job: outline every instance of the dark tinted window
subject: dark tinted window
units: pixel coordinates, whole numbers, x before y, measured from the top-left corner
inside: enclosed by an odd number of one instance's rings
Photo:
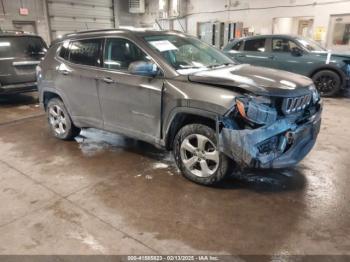
[[[67,60],[68,59],[69,51],[69,41],[65,41],[60,47],[59,52],[59,56],[62,58]]]
[[[274,38],[272,41],[272,51],[275,52],[291,52],[292,49],[297,46],[294,42],[287,39],[279,38]]]
[[[106,40],[106,43],[104,53],[103,63],[105,68],[112,69],[123,70],[127,70],[129,66],[132,62],[141,61],[150,61],[150,58],[139,48],[135,44],[128,40],[120,38],[111,38]]]
[[[75,41],[71,42],[70,46],[69,47],[69,61],[78,64],[94,66],[98,66],[100,61],[99,53],[102,40],[100,39],[91,39],[87,40],[83,40]]]
[[[247,51],[264,52],[265,50],[265,38],[260,38],[262,39],[258,39],[246,40],[245,43],[244,50]]]
[[[40,37],[26,36],[7,36],[5,37],[0,37],[0,57],[28,57],[39,58],[45,55],[47,50],[46,44],[44,42]]]
[[[243,41],[238,41],[240,42],[235,43],[231,49],[234,50],[238,51],[241,47],[243,43]]]

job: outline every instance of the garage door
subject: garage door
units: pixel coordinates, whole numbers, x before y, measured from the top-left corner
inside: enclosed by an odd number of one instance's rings
[[[86,30],[114,28],[113,0],[101,0],[97,1],[93,0],[48,0],[48,11],[50,22],[52,40],[64,34],[69,33]]]

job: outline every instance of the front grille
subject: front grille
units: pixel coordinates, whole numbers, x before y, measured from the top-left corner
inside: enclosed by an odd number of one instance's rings
[[[283,102],[282,109],[285,114],[289,114],[298,112],[306,108],[310,103],[312,99],[312,94],[308,94],[308,95],[301,96],[290,98],[285,98]]]

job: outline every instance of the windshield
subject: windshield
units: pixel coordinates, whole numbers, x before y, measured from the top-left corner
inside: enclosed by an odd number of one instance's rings
[[[8,36],[4,37],[0,37],[0,58],[9,57],[30,57],[37,58],[44,56],[47,50],[44,41],[40,37],[24,36]]]
[[[316,42],[312,40],[305,38],[297,38],[298,43],[299,43],[305,48],[309,51],[312,52],[323,52],[327,51],[326,49],[322,47]]]
[[[229,58],[216,49],[197,39],[189,37],[183,37],[175,35],[160,35],[158,36],[149,36],[144,38],[153,49],[161,53],[167,62],[180,74],[188,74],[192,72],[204,70],[212,68],[234,64],[234,62]]]

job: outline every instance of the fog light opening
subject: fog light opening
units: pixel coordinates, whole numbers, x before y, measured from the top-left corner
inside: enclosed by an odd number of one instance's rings
[[[287,140],[287,142],[289,145],[293,144],[294,140],[294,136],[293,132],[290,132],[290,131],[286,133],[285,136]]]

